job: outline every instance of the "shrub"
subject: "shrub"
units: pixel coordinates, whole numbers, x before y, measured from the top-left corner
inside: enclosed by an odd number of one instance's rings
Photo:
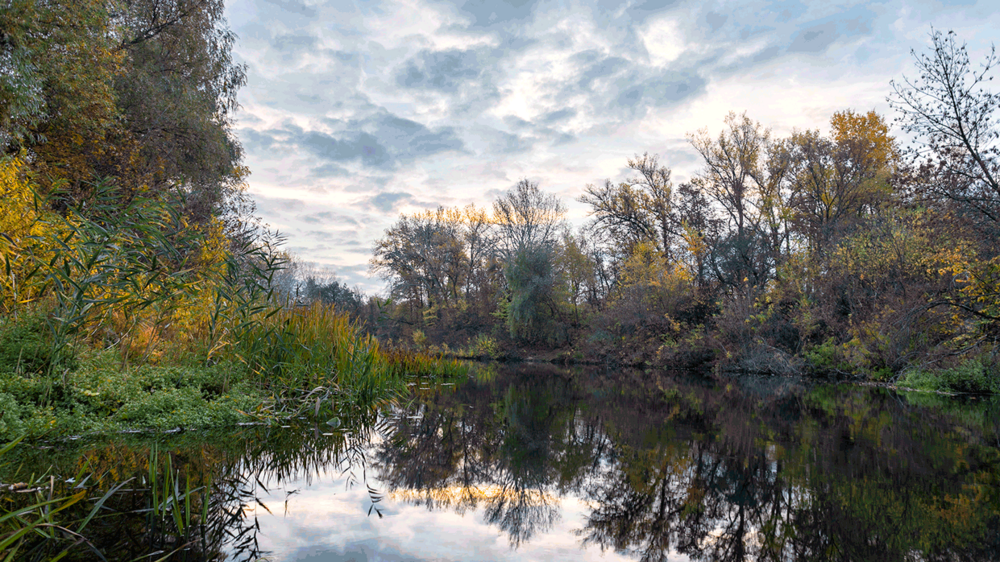
[[[478,334],[472,345],[472,355],[480,357],[487,357],[493,359],[497,359],[501,354],[500,348],[495,339],[485,334]]]
[[[21,434],[24,430],[24,425],[21,419],[22,412],[20,406],[15,398],[9,394],[4,392],[0,392],[0,436],[8,436],[12,437]]]
[[[981,359],[973,359],[956,367],[935,371],[916,369],[909,371],[899,382],[900,386],[923,390],[974,393],[1000,393],[1000,379]]]
[[[806,361],[813,371],[822,372],[826,372],[840,370],[850,370],[850,365],[846,362],[841,348],[832,337],[826,340],[822,343],[808,348],[804,353]]]

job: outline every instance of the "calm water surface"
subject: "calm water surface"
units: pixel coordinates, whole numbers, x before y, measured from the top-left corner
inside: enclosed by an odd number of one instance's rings
[[[56,462],[66,474],[85,459],[96,467],[115,468],[111,479],[148,471],[152,449],[190,481],[210,483],[212,492],[199,544],[170,558],[286,561],[527,560],[1000,560],[1000,424],[996,399],[956,399],[862,387],[809,384],[789,379],[734,379],[711,383],[692,377],[645,373],[611,373],[523,364],[516,367],[482,367],[472,379],[452,384],[417,383],[411,401],[386,411],[287,428],[247,428],[221,436],[182,435],[154,445],[147,442],[95,443],[36,451],[36,462]],[[176,545],[139,516],[101,522],[96,540],[109,559],[129,559]],[[135,509],[144,505],[142,497],[132,499]]]

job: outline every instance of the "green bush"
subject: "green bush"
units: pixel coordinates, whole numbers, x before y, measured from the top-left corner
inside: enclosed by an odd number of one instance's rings
[[[909,371],[899,382],[900,386],[923,390],[951,392],[978,393],[1000,393],[1000,379],[982,360],[974,359],[956,367],[935,371],[916,369]]]
[[[20,406],[13,396],[4,392],[0,392],[0,435],[12,436],[16,436],[22,433],[25,429],[21,417],[22,412]]]
[[[478,334],[473,342],[471,351],[474,356],[487,357],[491,359],[496,359],[502,354],[499,346],[495,339],[485,334]]]
[[[844,371],[851,370],[851,366],[846,361],[840,347],[833,338],[829,338],[822,343],[811,347],[804,352],[804,356],[811,369],[818,372],[825,372],[835,370],[840,370]]]

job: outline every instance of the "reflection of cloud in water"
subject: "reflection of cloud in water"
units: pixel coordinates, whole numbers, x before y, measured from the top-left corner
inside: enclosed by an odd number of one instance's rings
[[[272,553],[266,558],[272,562],[357,562],[409,560],[587,560],[612,562],[629,559],[613,552],[601,553],[599,548],[581,549],[580,541],[573,531],[581,527],[589,509],[573,496],[559,498],[534,491],[524,493],[524,502],[549,507],[554,513],[552,525],[530,541],[521,542],[518,548],[512,548],[505,533],[487,521],[484,507],[491,500],[510,498],[500,487],[485,487],[466,492],[458,487],[430,492],[436,501],[452,501],[452,508],[473,495],[483,501],[464,512],[452,509],[431,510],[410,501],[424,499],[423,491],[401,490],[388,493],[379,505],[385,517],[379,519],[374,512],[366,518],[371,501],[363,483],[348,489],[347,479],[336,472],[315,477],[311,486],[306,487],[303,482],[285,482],[282,489],[275,488],[261,499],[272,510],[273,516],[260,507],[255,511],[262,531],[259,538],[261,548]],[[285,515],[285,490],[301,490],[289,498]],[[386,489],[378,481],[370,482],[375,488]]]
[[[532,490],[516,491],[497,486],[450,486],[441,488],[419,489],[400,489],[389,492],[391,498],[416,505],[422,505],[435,509],[454,509],[463,514],[468,507],[476,508],[481,502],[490,503],[510,501],[514,495],[518,495],[517,501],[525,505],[536,506],[554,505],[558,500],[550,494],[539,490]]]

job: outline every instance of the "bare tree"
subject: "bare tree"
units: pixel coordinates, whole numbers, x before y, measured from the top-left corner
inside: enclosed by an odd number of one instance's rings
[[[509,260],[522,251],[537,249],[555,244],[562,229],[562,220],[566,210],[555,195],[543,193],[539,188],[538,183],[522,178],[511,191],[494,201],[494,219],[498,232],[498,249],[505,260]]]
[[[593,207],[590,213],[594,218],[595,226],[608,230],[626,256],[636,244],[646,241],[654,243],[665,255],[669,255],[676,229],[673,219],[671,169],[658,163],[658,156],[646,153],[628,160],[628,167],[640,174],[616,185],[608,179],[602,187],[588,185],[585,194],[578,200]]]
[[[688,139],[704,159],[704,171],[692,180],[692,184],[717,203],[722,208],[729,232],[724,242],[714,248],[713,253],[717,276],[727,284],[738,283],[741,278],[756,286],[762,286],[781,257],[781,247],[788,235],[785,217],[786,196],[783,191],[789,159],[779,143],[772,141],[770,130],[749,118],[745,113],[740,115],[730,112],[725,119],[726,128],[714,140],[705,128]]]
[[[901,82],[892,81],[893,94],[888,99],[893,108],[900,112],[899,120],[907,132],[918,134],[924,144],[924,152],[930,152],[931,163],[939,174],[931,187],[937,194],[972,208],[994,223],[1000,223],[1000,129],[994,115],[1000,101],[1000,95],[990,92],[986,87],[993,77],[990,73],[1000,62],[994,46],[977,69],[971,64],[966,44],[957,45],[954,31],[944,33],[931,29],[931,53],[912,52],[920,75],[914,79],[903,77]]]

